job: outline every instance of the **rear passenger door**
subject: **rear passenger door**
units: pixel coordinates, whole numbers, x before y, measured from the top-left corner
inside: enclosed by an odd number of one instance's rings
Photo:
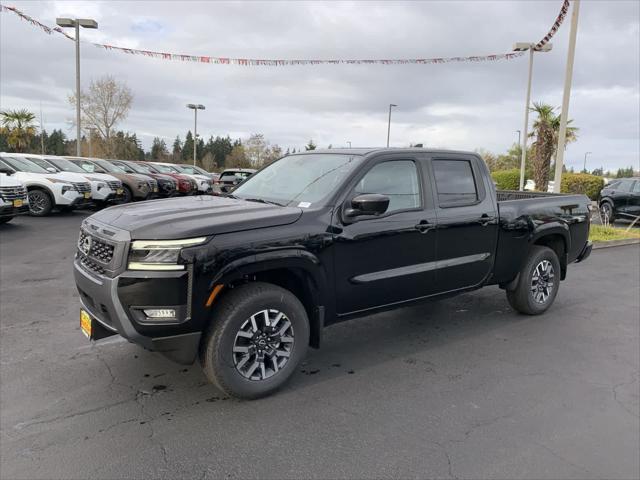
[[[436,281],[440,293],[475,286],[481,283],[491,274],[496,250],[498,223],[495,199],[491,188],[487,181],[489,176],[486,167],[478,157],[471,155],[442,154],[431,158],[432,182],[435,195],[437,222],[437,260]]]

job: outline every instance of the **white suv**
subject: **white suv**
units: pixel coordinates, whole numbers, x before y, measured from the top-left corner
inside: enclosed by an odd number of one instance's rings
[[[46,216],[55,208],[62,210],[70,210],[76,207],[91,204],[91,185],[82,175],[67,172],[51,173],[26,158],[0,152],[0,168],[11,169],[14,173],[14,178],[22,183],[27,189],[31,216]]]
[[[123,186],[121,181],[111,175],[95,172],[90,174],[74,163],[65,158],[55,156],[43,155],[26,155],[24,156],[48,171],[78,173],[91,183],[91,195],[93,202],[102,206],[119,200],[123,200],[124,194]]]
[[[18,214],[28,213],[29,209],[27,194],[26,188],[13,175],[13,171],[0,165],[0,224],[7,223]]]

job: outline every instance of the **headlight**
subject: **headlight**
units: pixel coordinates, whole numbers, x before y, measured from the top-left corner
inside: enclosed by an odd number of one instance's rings
[[[145,182],[138,182],[137,186],[138,186],[139,189],[148,188],[148,184]]]
[[[75,186],[70,184],[68,184],[62,186],[62,192],[63,196],[67,191],[72,191],[76,190]]]
[[[106,183],[102,183],[102,182],[97,184],[97,189],[99,190],[105,188],[109,187],[108,186]]]
[[[147,241],[145,240],[132,242],[129,255],[128,270],[184,270],[185,265],[178,263],[180,253],[183,248],[198,245],[203,243],[208,239],[205,237],[197,237],[197,238],[178,240],[161,240],[155,241],[151,240]]]

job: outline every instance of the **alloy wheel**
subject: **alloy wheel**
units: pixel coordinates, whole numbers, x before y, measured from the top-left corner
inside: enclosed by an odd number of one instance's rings
[[[48,204],[48,199],[45,193],[38,190],[28,192],[29,206],[31,213],[38,214],[43,212],[46,208]]]
[[[289,360],[294,346],[294,331],[290,320],[284,313],[274,309],[265,309],[250,316],[241,326],[235,337],[232,351],[235,369],[245,378],[256,381],[264,380],[273,376],[283,369]]]
[[[553,266],[550,261],[545,259],[538,263],[534,270],[531,281],[531,293],[535,302],[541,304],[546,303],[552,293],[554,286],[554,280],[555,274]]]

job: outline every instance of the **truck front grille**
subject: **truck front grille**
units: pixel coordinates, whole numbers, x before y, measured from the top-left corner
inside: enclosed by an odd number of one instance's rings
[[[7,187],[0,187],[0,196],[3,200],[8,201],[18,200],[18,199],[22,200],[26,200],[27,196],[27,192],[24,186],[9,186]]]
[[[105,275],[106,272],[105,269],[87,257],[83,256],[84,255],[79,254],[80,264],[87,269],[101,275]]]
[[[104,264],[109,264],[113,258],[115,246],[105,242],[94,236],[88,234],[81,229],[78,241],[78,249],[81,255],[90,259],[98,260],[100,262]]]
[[[89,183],[79,182],[74,182],[73,184],[77,191],[83,193],[87,192],[91,192],[91,186]]]

